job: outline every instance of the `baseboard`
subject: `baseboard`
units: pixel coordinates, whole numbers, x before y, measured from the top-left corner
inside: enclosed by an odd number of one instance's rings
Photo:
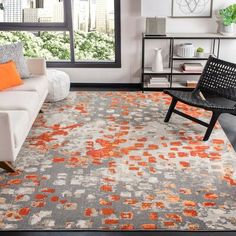
[[[99,89],[118,89],[137,90],[141,90],[142,87],[140,83],[131,84],[129,83],[71,83],[71,88],[82,88]]]

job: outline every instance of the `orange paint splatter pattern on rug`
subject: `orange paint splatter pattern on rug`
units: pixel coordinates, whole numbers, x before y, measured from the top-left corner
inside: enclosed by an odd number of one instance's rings
[[[219,124],[217,126],[208,142],[201,141],[205,132],[205,128],[173,114],[170,123],[165,124],[164,119],[171,100],[166,94],[155,92],[146,93],[136,92],[71,92],[69,97],[65,100],[57,103],[45,104],[43,108],[44,113],[39,115],[20,153],[16,163],[18,172],[10,174],[1,171],[0,180],[0,230],[55,230],[59,229],[127,230],[236,230],[236,180],[234,176],[236,169],[236,159],[235,153]],[[179,103],[178,108],[189,114],[207,121],[211,118],[208,112]]]

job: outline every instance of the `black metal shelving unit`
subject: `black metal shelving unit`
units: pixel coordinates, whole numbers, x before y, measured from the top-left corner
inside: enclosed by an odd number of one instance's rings
[[[148,77],[150,78],[156,76],[166,76],[171,85],[168,89],[178,89],[193,90],[190,88],[178,87],[174,86],[173,81],[173,76],[186,76],[186,75],[190,76],[194,76],[201,75],[201,73],[190,73],[182,72],[177,68],[174,67],[174,61],[206,61],[211,54],[218,58],[220,57],[221,41],[224,40],[235,40],[236,36],[225,36],[220,34],[208,33],[205,34],[169,34],[165,36],[154,36],[143,34],[142,41],[142,76],[141,81],[142,87],[142,91],[161,91],[168,88],[167,87],[149,88],[145,86],[146,83],[145,78]],[[145,67],[145,54],[146,40],[169,40],[169,66],[166,68],[164,68],[164,71],[159,73],[152,72],[152,69],[148,67]],[[201,57],[185,58],[179,57],[175,55],[174,51],[176,40],[211,40],[212,48],[211,53],[207,54],[206,53],[206,57],[200,58]]]

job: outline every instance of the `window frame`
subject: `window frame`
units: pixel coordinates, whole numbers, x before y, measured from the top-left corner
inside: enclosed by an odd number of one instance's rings
[[[3,31],[60,31],[64,31],[69,32],[70,38],[70,54],[71,56],[70,61],[47,61],[47,66],[53,68],[121,68],[121,23],[120,0],[114,0],[115,26],[115,61],[76,61],[74,51],[74,36],[72,14],[72,7],[71,0],[64,0],[64,22],[60,23],[0,23],[0,30]]]

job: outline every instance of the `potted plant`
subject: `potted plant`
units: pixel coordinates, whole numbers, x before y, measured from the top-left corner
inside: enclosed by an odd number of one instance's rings
[[[234,29],[234,25],[236,22],[236,4],[233,4],[226,8],[219,11],[219,13],[222,19],[223,23],[223,30],[222,34],[233,34],[235,33]]]
[[[205,55],[204,50],[205,52],[204,48],[201,47],[197,48],[197,52],[196,50],[197,54],[197,57],[203,58]]]

